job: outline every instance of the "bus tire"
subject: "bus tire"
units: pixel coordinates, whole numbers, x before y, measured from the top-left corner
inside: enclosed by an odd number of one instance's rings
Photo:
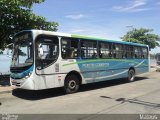
[[[127,81],[129,82],[133,82],[135,79],[135,70],[134,69],[130,69],[128,72],[128,76]]]
[[[69,94],[77,92],[79,88],[80,84],[79,80],[76,76],[71,74],[72,75],[68,75],[65,80],[64,88],[66,93]]]

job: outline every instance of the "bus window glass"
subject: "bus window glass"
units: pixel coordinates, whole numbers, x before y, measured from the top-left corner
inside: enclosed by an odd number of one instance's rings
[[[96,41],[81,41],[81,57],[84,58],[97,58],[97,45]]]
[[[118,58],[119,59],[123,58],[123,45],[121,44],[113,44],[113,58]]]
[[[148,57],[148,53],[147,50],[148,52],[147,48],[143,47],[142,50],[142,58],[147,58]]]
[[[62,38],[62,45],[61,43],[62,47],[62,58],[65,59],[73,59],[78,58],[79,54],[78,43],[79,43],[78,39],[66,38]]]
[[[112,57],[111,50],[111,44],[109,43],[100,43],[99,47],[100,53],[99,54],[100,58],[111,58]]]
[[[36,65],[38,69],[42,69],[48,66],[54,62],[55,62],[55,61],[58,57],[58,37],[50,36],[41,36],[41,35],[37,38],[36,43],[36,63],[37,61]],[[41,56],[39,49],[40,47],[43,51],[43,53]]]
[[[134,52],[135,56],[133,56],[137,59],[141,58],[142,56],[142,52],[141,47],[136,46],[135,48],[134,46]]]
[[[33,64],[33,47],[32,40],[32,36],[31,32],[23,32],[19,34],[14,37],[14,41],[15,41],[14,45],[14,49],[13,54],[12,62],[11,66],[14,67],[22,67],[29,66]]]
[[[125,45],[124,49],[125,47],[125,51],[124,54],[125,58],[134,58],[133,53],[133,46],[129,45]]]

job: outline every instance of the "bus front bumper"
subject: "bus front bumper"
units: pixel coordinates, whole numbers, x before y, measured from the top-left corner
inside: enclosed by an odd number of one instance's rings
[[[24,79],[25,78],[21,79],[14,79],[10,78],[10,82],[12,89],[17,89],[18,88],[23,89],[34,90],[34,86],[33,82],[30,78]]]

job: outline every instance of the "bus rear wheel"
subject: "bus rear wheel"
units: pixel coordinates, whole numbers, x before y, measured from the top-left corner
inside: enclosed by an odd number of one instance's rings
[[[132,69],[131,68],[128,72],[128,76],[127,81],[129,82],[133,82],[135,79],[135,71]]]
[[[70,75],[66,77],[64,87],[66,93],[69,94],[77,92],[79,88],[79,82],[78,78],[74,75]]]

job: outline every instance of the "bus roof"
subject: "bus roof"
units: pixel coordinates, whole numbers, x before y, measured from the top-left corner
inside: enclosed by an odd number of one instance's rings
[[[58,32],[51,31],[39,30],[23,30],[26,31],[32,31],[37,33],[42,34],[54,35],[67,37],[78,38],[83,39],[94,40],[105,41],[117,43],[131,45],[141,46],[148,47],[148,45],[136,43],[131,42],[127,42],[118,40],[111,40],[103,38],[92,37],[90,36],[86,36],[75,34],[70,34]]]
[[[78,38],[85,39],[94,40],[105,41],[117,43],[125,44],[130,45],[143,46],[148,47],[148,45],[136,43],[123,41],[117,40],[111,40],[103,38],[92,37],[90,36],[85,36],[74,34],[70,35],[74,38]]]

